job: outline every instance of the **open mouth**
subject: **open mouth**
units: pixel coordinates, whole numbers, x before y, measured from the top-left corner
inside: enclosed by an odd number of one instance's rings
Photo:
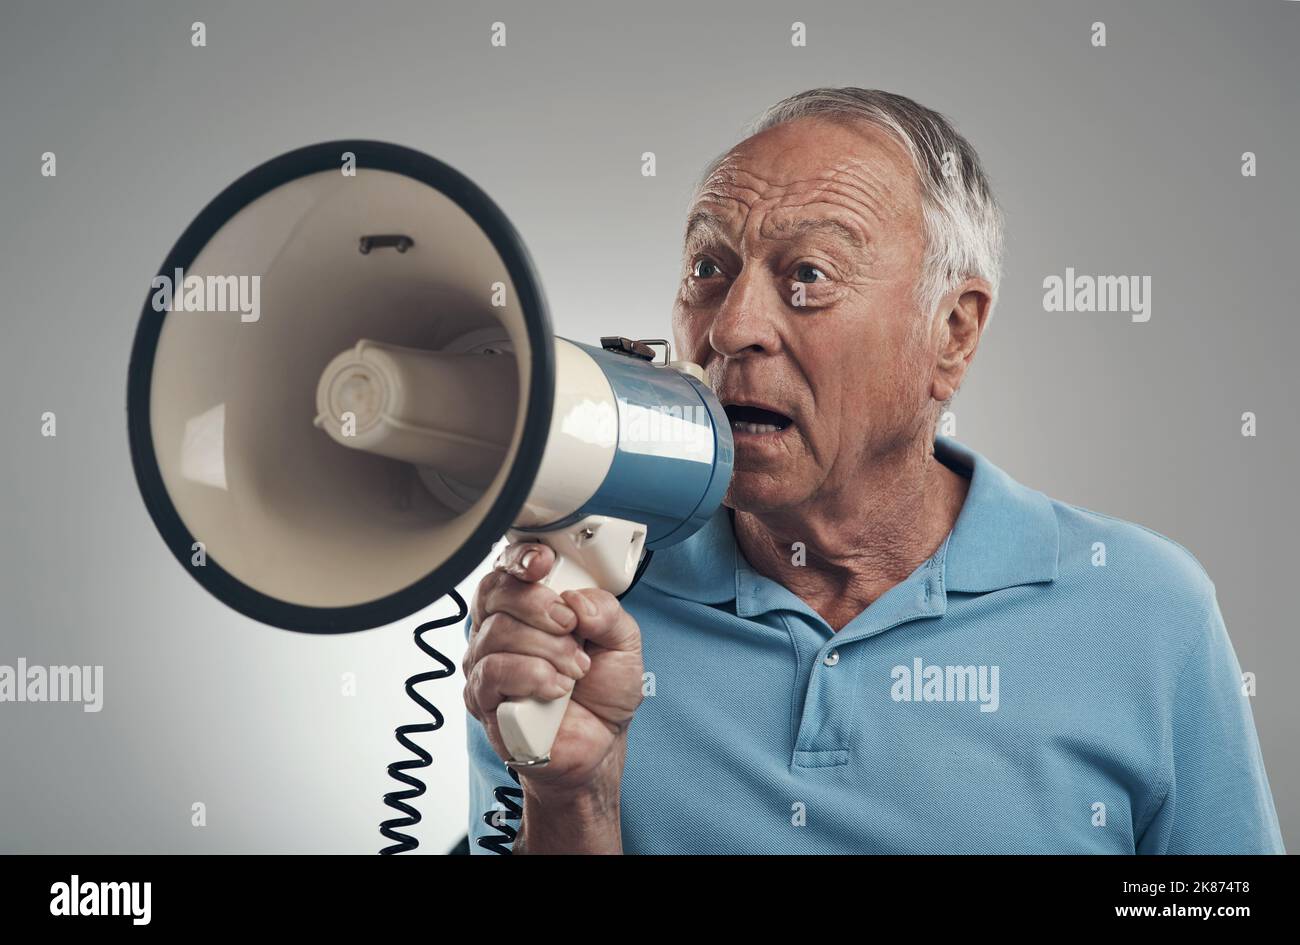
[[[760,435],[781,433],[794,422],[787,416],[775,411],[751,405],[733,404],[725,404],[724,409],[731,423],[733,433]]]

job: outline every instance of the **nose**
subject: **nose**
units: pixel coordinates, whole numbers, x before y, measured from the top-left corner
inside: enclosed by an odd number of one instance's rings
[[[712,349],[727,358],[739,358],[774,353],[778,350],[780,342],[775,322],[775,308],[780,303],[757,277],[753,267],[746,267],[729,288],[710,325],[709,340]]]

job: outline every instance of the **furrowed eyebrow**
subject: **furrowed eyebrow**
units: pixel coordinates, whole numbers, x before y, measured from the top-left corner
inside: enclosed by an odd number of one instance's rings
[[[688,218],[684,242],[688,247],[701,231],[711,231],[725,239],[727,227],[724,219],[712,211],[700,209],[693,212]]]
[[[810,232],[826,232],[834,235],[849,245],[859,249],[865,248],[866,242],[856,230],[837,220],[828,218],[815,218],[788,223],[775,224],[771,227],[777,238],[790,238]],[[688,247],[702,232],[713,232],[726,241],[727,224],[724,218],[709,210],[701,209],[693,212],[688,219],[684,242]]]
[[[783,223],[772,226],[776,233],[790,233],[790,237],[813,231],[821,231],[834,234],[844,241],[857,248],[865,248],[865,243],[861,236],[852,228],[837,220],[825,218],[803,220],[793,223]]]

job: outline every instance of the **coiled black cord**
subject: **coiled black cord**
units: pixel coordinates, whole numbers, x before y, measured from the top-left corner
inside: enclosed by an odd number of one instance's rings
[[[499,855],[512,855],[512,851],[507,845],[513,843],[517,836],[518,829],[505,822],[511,820],[520,820],[522,816],[523,790],[519,787],[502,786],[495,789],[494,796],[498,806],[485,812],[482,816],[484,824],[498,832],[478,838],[476,842],[479,847]],[[519,776],[513,768],[507,767],[507,772],[514,781],[516,785],[520,784]]]
[[[447,592],[458,608],[457,614],[420,625],[414,632],[415,644],[427,655],[439,664],[441,668],[413,675],[406,680],[405,689],[409,697],[432,716],[433,721],[400,726],[395,731],[396,740],[416,757],[393,762],[387,768],[390,777],[406,785],[408,789],[391,792],[384,795],[384,804],[406,816],[386,820],[380,826],[381,835],[394,843],[380,850],[382,856],[415,850],[419,844],[418,840],[398,829],[417,825],[422,819],[421,812],[406,802],[424,795],[427,786],[407,771],[428,767],[432,762],[432,755],[410,739],[410,735],[435,731],[443,726],[445,719],[435,706],[416,691],[415,686],[422,683],[452,676],[455,671],[454,663],[426,642],[423,637],[428,631],[460,623],[468,616],[468,609],[464,599],[453,589]]]

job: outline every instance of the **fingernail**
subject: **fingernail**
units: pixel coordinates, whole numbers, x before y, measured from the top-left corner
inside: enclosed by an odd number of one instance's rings
[[[592,663],[591,657],[583,650],[579,650],[577,656],[578,663],[583,673],[587,672],[590,668]]]
[[[538,553],[535,551],[528,551],[523,557],[520,562],[520,569],[526,572],[531,562],[531,561],[535,559]]]
[[[586,616],[593,617],[597,615],[597,609],[595,604],[584,595],[577,595],[581,601],[581,605]]]
[[[576,614],[569,607],[562,603],[557,602],[550,607],[549,613],[554,622],[566,629],[570,628],[577,622]]]

